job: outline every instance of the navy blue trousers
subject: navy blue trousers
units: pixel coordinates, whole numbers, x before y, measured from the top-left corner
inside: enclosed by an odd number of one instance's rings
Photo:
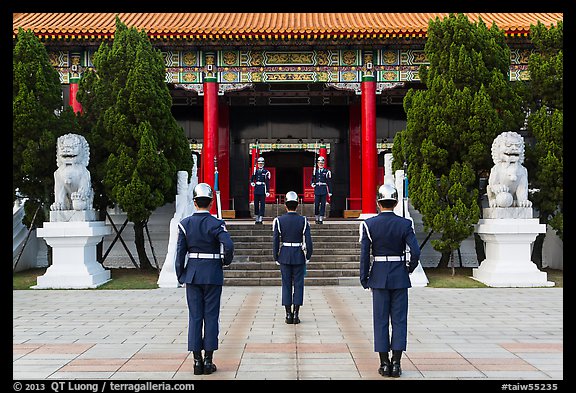
[[[327,194],[323,194],[325,195],[315,195],[315,202],[314,200],[315,206],[315,216],[321,215],[320,216],[324,217],[327,198]]]
[[[265,216],[265,206],[266,206],[265,202],[266,196],[265,194],[259,195],[255,194],[254,197],[254,215],[257,216]]]
[[[304,282],[305,264],[280,264],[282,287],[282,306],[297,305],[302,305],[303,303]]]
[[[212,351],[218,349],[219,319],[220,303],[222,289],[222,285],[204,284],[186,284],[186,294],[189,313],[188,340],[188,351],[199,351],[203,350]]]
[[[373,300],[373,316],[374,338],[374,348],[375,352],[388,352],[391,350],[400,350],[405,351],[407,343],[407,324],[408,302],[408,288],[394,289],[382,289],[372,288]],[[390,338],[390,323],[392,333]]]

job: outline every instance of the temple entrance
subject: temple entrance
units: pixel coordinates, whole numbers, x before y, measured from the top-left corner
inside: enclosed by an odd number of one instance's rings
[[[267,152],[262,154],[266,161],[266,167],[271,168],[275,168],[275,176],[276,194],[285,194],[290,191],[294,191],[301,197],[304,192],[304,167],[309,166],[313,166],[314,158],[314,153],[302,151],[276,151],[272,152]]]

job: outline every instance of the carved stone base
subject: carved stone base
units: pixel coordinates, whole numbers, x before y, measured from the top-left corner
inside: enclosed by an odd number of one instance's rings
[[[486,259],[482,261],[480,267],[473,269],[473,278],[491,287],[547,287],[554,286],[553,282],[547,281],[547,273],[541,272],[531,260],[531,245],[538,234],[546,232],[546,226],[539,223],[539,219],[481,219],[476,227],[476,231],[485,243]]]
[[[483,208],[483,218],[486,219],[533,219],[533,209],[530,207],[507,207],[505,208]]]
[[[78,289],[95,288],[111,280],[110,271],[104,269],[96,259],[96,246],[104,236],[112,233],[111,227],[105,225],[105,221],[93,221],[89,222],[45,222],[44,227],[37,230],[37,236],[45,239],[46,243],[52,247],[52,264],[43,276],[37,277],[37,285],[31,288],[38,289]]]
[[[97,214],[96,210],[63,210],[59,211],[50,211],[50,222],[78,222],[97,221]]]

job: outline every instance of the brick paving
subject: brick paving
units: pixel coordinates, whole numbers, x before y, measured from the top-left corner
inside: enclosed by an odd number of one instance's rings
[[[371,293],[358,286],[334,286],[306,287],[304,304],[301,309],[301,325],[285,325],[280,287],[256,287],[224,286],[220,324],[220,347],[213,357],[219,371],[211,375],[192,375],[192,355],[187,350],[187,310],[184,289],[122,290],[13,290],[13,380],[67,380],[78,379],[117,380],[391,380],[378,375],[378,356],[373,350],[372,309]],[[408,346],[403,359],[403,374],[400,380],[563,380],[563,288],[488,288],[448,289],[416,287],[410,289],[408,336]]]

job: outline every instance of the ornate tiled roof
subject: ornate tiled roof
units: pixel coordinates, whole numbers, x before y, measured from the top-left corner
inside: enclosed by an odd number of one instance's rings
[[[232,40],[255,39],[263,40],[284,39],[368,39],[425,37],[429,20],[437,17],[444,18],[449,13],[117,13],[14,13],[13,18],[13,36],[16,37],[19,27],[30,29],[41,38],[50,40],[73,39],[101,39],[114,36],[116,15],[128,26],[146,30],[149,36],[156,39]],[[539,21],[548,26],[564,19],[562,13],[466,13],[474,23],[480,16],[488,27],[493,22],[509,36],[528,36],[531,24],[535,24]]]

